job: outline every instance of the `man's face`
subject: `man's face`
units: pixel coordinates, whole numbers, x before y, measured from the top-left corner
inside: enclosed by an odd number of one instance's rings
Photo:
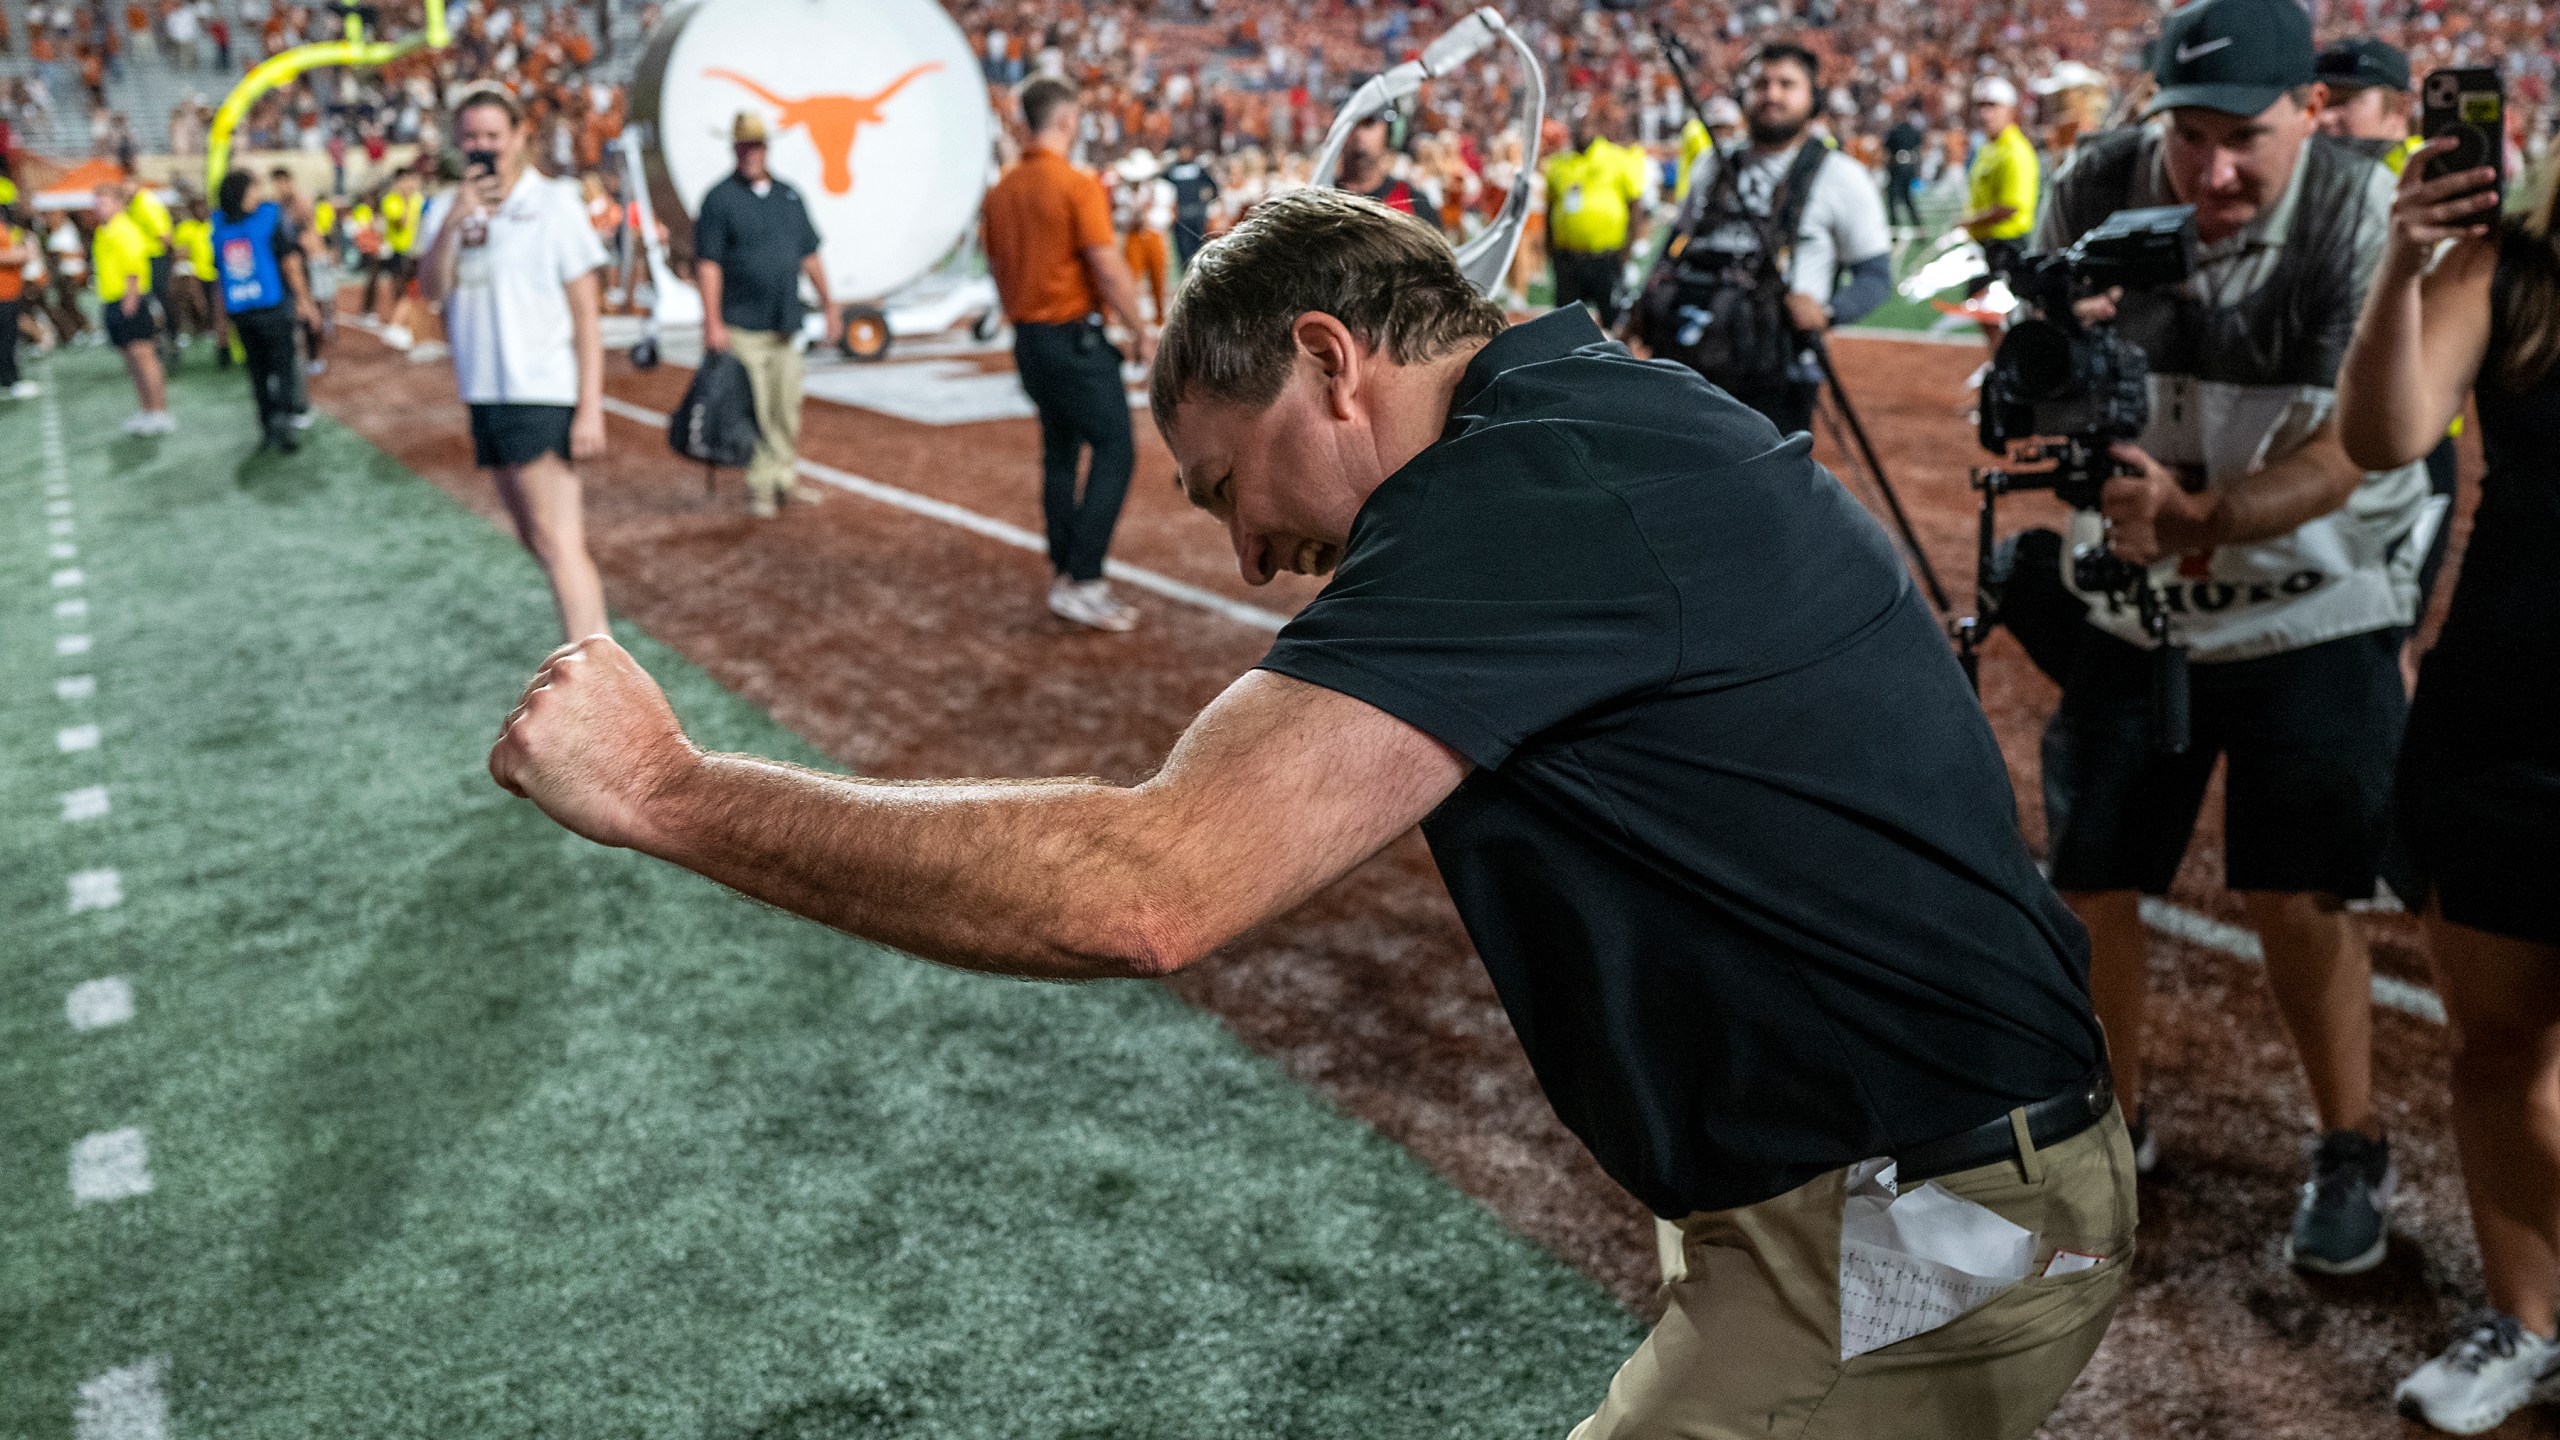
[[[1985,134],[1997,137],[2016,122],[2017,115],[2016,106],[1989,100],[1974,102],[1973,111],[1978,128]]]
[[[1783,144],[1800,133],[1812,116],[1815,102],[1811,78],[1801,66],[1793,61],[1781,60],[1759,65],[1752,71],[1747,90],[1746,118],[1754,140]]]
[[[1304,358],[1272,404],[1260,411],[1216,401],[1188,401],[1181,405],[1167,440],[1178,466],[1177,479],[1189,500],[1226,524],[1242,577],[1253,586],[1267,583],[1277,572],[1328,575],[1339,560],[1352,523],[1368,494],[1383,480],[1363,426],[1336,417],[1319,371]]]
[[[2256,116],[2239,116],[2194,106],[2170,111],[2166,127],[2165,167],[2172,191],[2179,201],[2196,206],[2199,238],[2209,243],[2228,237],[2257,218],[2282,195],[2317,124],[2321,107],[2316,96],[2307,107],[2285,96]]]
[[[272,189],[273,196],[281,202],[289,204],[297,197],[291,177],[287,175],[274,178]],[[253,184],[253,190],[257,187]]]
[[[1358,124],[1346,140],[1345,153],[1352,158],[1364,161],[1382,157],[1387,151],[1388,124],[1385,116],[1377,116]]]
[[[2333,93],[2331,100],[2319,113],[2319,129],[2339,138],[2395,141],[2405,139],[2409,135],[2407,93],[2376,84]]]
[[[767,161],[767,147],[764,141],[737,142],[733,147],[739,173],[752,182],[765,178]]]

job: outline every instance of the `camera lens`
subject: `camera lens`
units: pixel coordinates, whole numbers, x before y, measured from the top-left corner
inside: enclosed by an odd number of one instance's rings
[[[2011,381],[2019,398],[2036,401],[2056,399],[2069,389],[2074,377],[2071,337],[2057,326],[2043,320],[2027,320],[2014,327],[2000,345],[1994,367]]]

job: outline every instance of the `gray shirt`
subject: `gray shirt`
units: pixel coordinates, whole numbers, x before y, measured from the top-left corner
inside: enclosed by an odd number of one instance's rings
[[[1790,290],[1827,302],[1837,288],[1840,272],[1891,252],[1891,239],[1881,193],[1858,162],[1834,149],[1816,171],[1802,212],[1787,274]],[[1739,148],[1734,193],[1744,209],[1755,216],[1769,217],[1775,191],[1795,161],[1803,141],[1775,151],[1746,146]],[[1676,228],[1683,231],[1698,222],[1715,181],[1719,153],[1712,148],[1698,156]],[[1746,254],[1756,243],[1747,226],[1732,224],[1697,236],[1691,243]]]

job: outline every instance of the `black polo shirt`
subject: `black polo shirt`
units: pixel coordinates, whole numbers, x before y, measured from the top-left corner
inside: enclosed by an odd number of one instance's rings
[[[1883,532],[1833,477],[1762,418],[1676,364],[1639,362],[1572,306],[1496,338],[1467,367],[1442,439],[1386,480],[1356,517],[1338,575],[1281,634],[1262,667],[1364,700],[1449,744],[1476,767],[1422,829],[1549,1099],[1614,1178],[1663,1216],[1752,1204],[1861,1159],[1954,1133],[2085,1083],[2103,1052],[2086,989],[2087,939],[2027,853],[2001,754],[1948,646]]]
[[[789,333],[797,331],[805,312],[799,293],[802,260],[819,249],[820,240],[795,189],[776,179],[761,196],[734,172],[706,193],[695,226],[695,257],[719,264],[722,270],[722,322],[735,329]]]

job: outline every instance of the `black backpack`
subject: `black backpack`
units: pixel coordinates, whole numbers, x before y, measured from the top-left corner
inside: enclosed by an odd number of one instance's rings
[[[1679,361],[1722,389],[1760,388],[1786,379],[1797,346],[1795,332],[1787,321],[1785,268],[1816,173],[1832,151],[1819,140],[1808,137],[1780,183],[1767,217],[1752,216],[1738,200],[1738,169],[1720,153],[1714,183],[1693,225],[1672,239],[1668,263],[1657,268],[1638,301],[1639,333],[1655,357]],[[1759,243],[1752,255],[1715,253],[1693,242],[1700,236],[1737,223],[1750,227]]]
[[[751,460],[760,436],[749,376],[743,364],[734,355],[721,351],[706,354],[669,422],[668,441],[675,453],[713,468],[745,466]]]

